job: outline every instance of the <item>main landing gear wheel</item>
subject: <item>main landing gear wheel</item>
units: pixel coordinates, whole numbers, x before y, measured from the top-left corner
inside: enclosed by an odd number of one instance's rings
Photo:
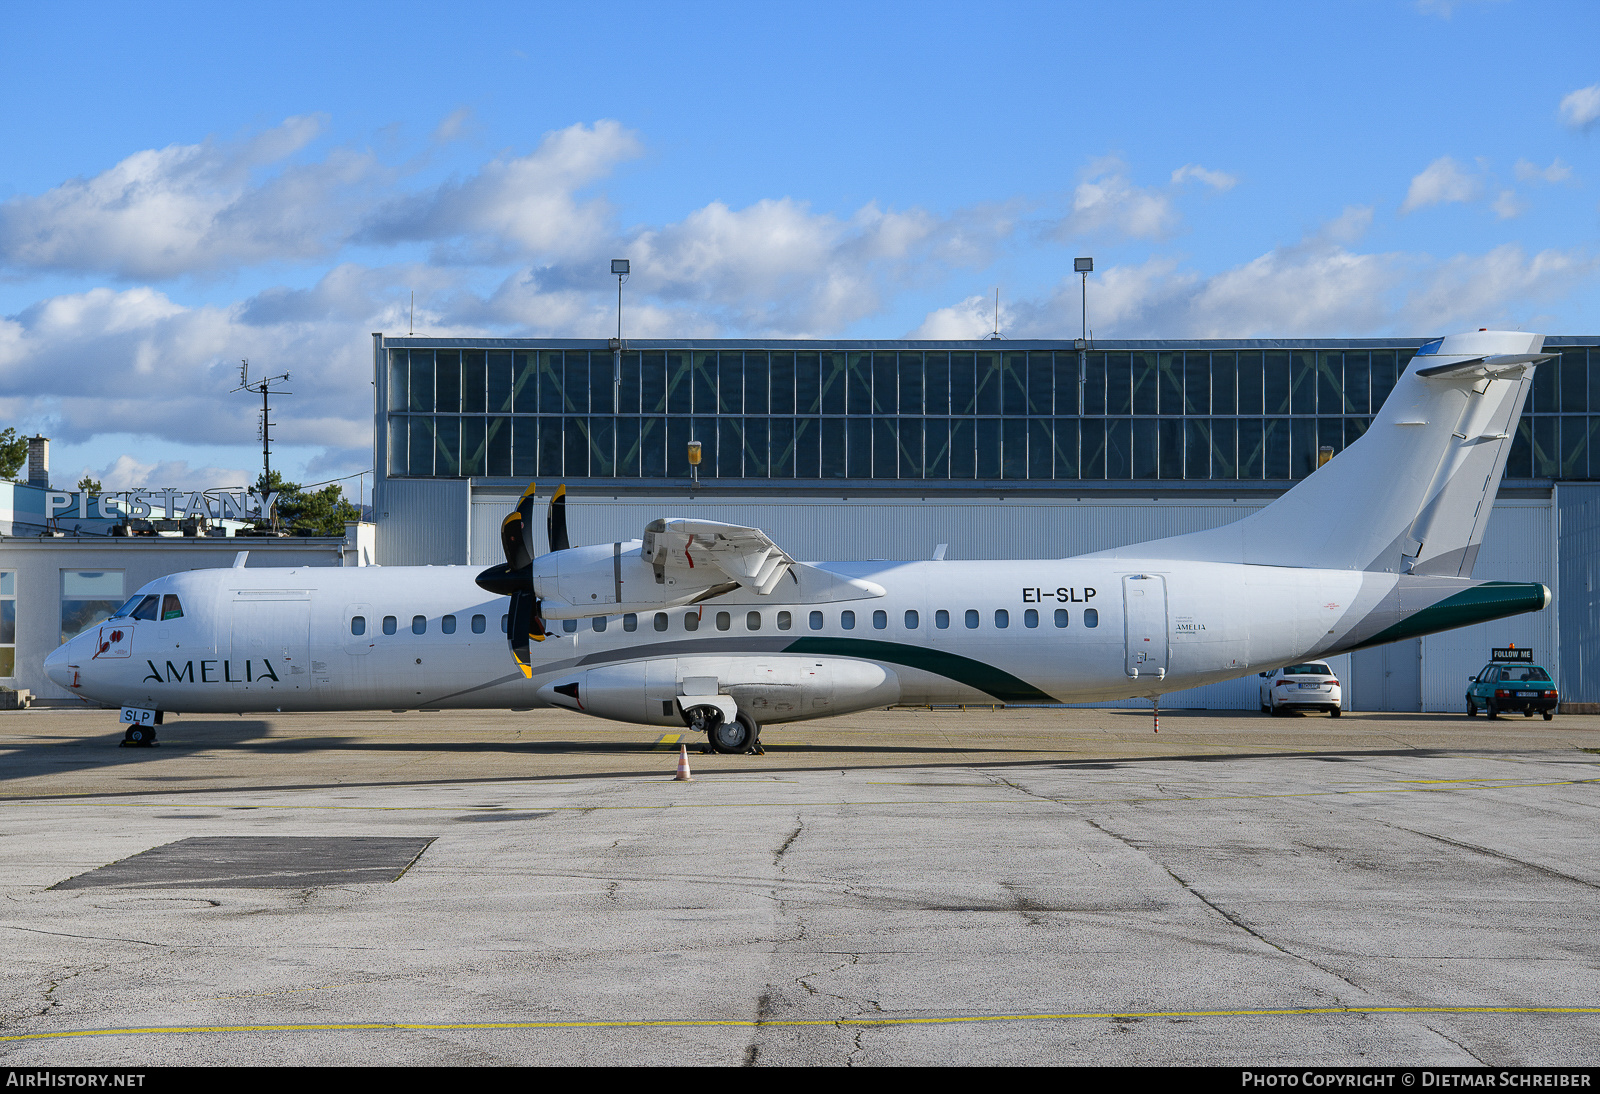
[[[759,752],[759,726],[742,711],[732,722],[721,721],[709,729],[708,740],[714,752],[726,754],[734,754],[752,752]]]

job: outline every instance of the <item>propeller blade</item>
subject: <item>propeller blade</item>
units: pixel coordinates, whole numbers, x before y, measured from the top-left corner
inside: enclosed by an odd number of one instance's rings
[[[546,635],[540,611],[540,600],[529,591],[523,590],[512,594],[507,630],[510,647],[519,666],[526,678],[532,678],[530,641],[543,641]]]
[[[569,549],[571,545],[568,534],[566,515],[566,488],[564,484],[559,487],[549,503],[547,526],[549,547],[552,552]]]
[[[530,565],[534,557],[531,540],[532,516],[536,483],[530,483],[515,509],[504,518],[501,527],[502,544],[508,568],[513,571],[523,570]]]

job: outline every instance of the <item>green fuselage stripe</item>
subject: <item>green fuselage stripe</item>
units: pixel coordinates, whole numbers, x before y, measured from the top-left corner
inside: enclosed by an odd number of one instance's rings
[[[1058,700],[1023,680],[989,664],[943,651],[885,641],[832,637],[809,637],[797,639],[783,652],[830,656],[844,656],[902,665],[939,675],[976,689],[1009,703],[1054,703]]]
[[[1546,600],[1546,587],[1538,583],[1486,582],[1447,597],[1406,617],[1351,649],[1365,648],[1416,636],[1429,634],[1522,613],[1543,610]]]

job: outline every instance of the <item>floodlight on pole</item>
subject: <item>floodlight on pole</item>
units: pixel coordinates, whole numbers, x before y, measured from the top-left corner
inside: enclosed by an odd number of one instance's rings
[[[1082,279],[1081,292],[1081,306],[1082,330],[1077,345],[1079,357],[1080,414],[1083,409],[1083,397],[1087,376],[1086,350],[1088,344],[1086,310],[1087,274],[1093,271],[1094,266],[1093,257],[1077,257],[1074,261],[1074,271],[1080,273]]]
[[[617,336],[612,342],[614,358],[614,399],[613,414],[620,411],[620,402],[622,339],[622,285],[630,273],[630,262],[626,259],[612,259],[611,264],[611,272],[618,280]]]

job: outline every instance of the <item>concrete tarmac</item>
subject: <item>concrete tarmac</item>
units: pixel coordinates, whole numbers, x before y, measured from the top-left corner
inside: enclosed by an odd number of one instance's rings
[[[768,728],[766,756],[690,755],[695,781],[672,782],[678,745],[656,730],[602,723],[561,712],[179,717],[161,728],[159,749],[122,749],[114,712],[24,711],[0,715],[0,1060],[4,1065],[670,1063],[761,1064],[1025,1063],[1295,1065],[1504,1065],[1600,1063],[1600,717],[1470,719],[1457,715],[1260,716],[1250,713],[1164,712],[1157,736],[1147,710],[899,711]]]

